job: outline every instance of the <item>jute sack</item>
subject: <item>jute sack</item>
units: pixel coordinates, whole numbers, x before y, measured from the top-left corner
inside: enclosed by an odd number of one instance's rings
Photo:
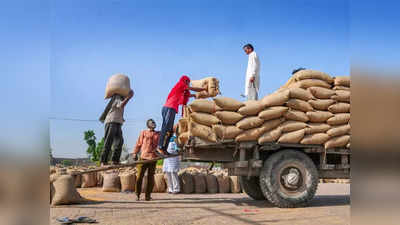
[[[289,86],[289,88],[301,88],[306,89],[310,87],[314,87],[316,86],[318,87],[331,88],[331,85],[325,81],[317,79],[305,79],[294,83]]]
[[[308,116],[304,112],[296,110],[288,110],[284,115],[284,116],[286,119],[287,120],[292,120],[304,122],[310,121],[309,120]]]
[[[145,193],[148,185],[148,177],[147,173],[143,176],[142,187],[138,187],[136,183],[135,188],[135,189],[137,188],[141,188],[141,193]],[[137,174],[137,179],[139,176],[139,174]]]
[[[133,173],[125,173],[120,175],[121,191],[124,192],[131,192],[135,191],[136,177],[137,176]]]
[[[99,171],[101,172],[97,172],[96,175],[97,187],[102,187],[103,183],[103,172]]]
[[[326,133],[324,132],[328,131],[331,127],[329,124],[323,123],[308,123],[306,128],[305,129],[305,134]]]
[[[130,82],[129,78],[125,75],[121,74],[117,74],[113,75],[109,78],[106,86],[105,95],[105,99],[109,98],[116,94],[126,97],[129,93],[131,89],[130,86]]]
[[[88,173],[82,174],[82,182],[81,187],[84,188],[96,187],[97,186],[96,173],[92,172],[90,173]]]
[[[164,178],[164,175],[160,173],[154,175],[154,181],[153,192],[158,193],[162,193],[166,192],[167,187],[166,182]]]
[[[218,111],[215,103],[216,102],[208,100],[204,99],[197,99],[190,103],[189,106],[190,110],[194,112],[215,113],[214,112]]]
[[[310,112],[307,112],[306,114],[311,122],[318,123],[327,121],[327,120],[335,115],[330,112],[326,111],[314,111]]]
[[[230,178],[227,176],[225,176],[221,174],[220,173],[217,177],[218,187],[219,193],[230,193],[231,191],[230,182]]]
[[[220,120],[215,116],[211,114],[205,113],[193,112],[195,113],[191,113],[190,116],[193,121],[200,124],[208,126],[211,126],[215,124],[220,123]]]
[[[349,134],[351,129],[350,124],[346,124],[344,125],[334,126],[326,132],[330,137],[342,136],[343,135]]]
[[[294,131],[303,129],[307,127],[307,124],[303,122],[297,121],[285,121],[279,126],[281,130],[281,132],[285,133]]]
[[[239,182],[239,178],[236,176],[230,176],[229,179],[230,177],[230,182],[231,192],[234,193],[241,193],[241,187]]]
[[[350,104],[348,103],[339,102],[337,103],[332,105],[328,107],[328,110],[333,113],[349,113],[350,111]]]
[[[331,98],[337,101],[344,102],[350,102],[350,91],[340,90],[336,90],[335,93],[335,95],[331,96]]]
[[[239,135],[235,138],[235,141],[239,142],[246,141],[257,141],[260,136],[266,132],[275,128],[279,126],[284,120],[284,118],[280,118],[272,120],[271,120],[264,122],[265,123],[261,126],[257,128],[253,128],[245,131]]]
[[[293,98],[302,100],[307,101],[313,99],[314,99],[314,97],[311,93],[310,91],[300,88],[291,88],[289,89],[290,93],[290,98]]]
[[[178,143],[182,145],[186,144],[189,138],[189,132],[184,132],[186,133],[181,133],[178,138]]]
[[[323,144],[330,138],[328,134],[324,133],[314,133],[316,134],[311,134],[304,136],[304,138],[299,142],[302,144],[314,144],[319,145]]]
[[[216,142],[217,140],[216,135],[212,130],[210,127],[203,125],[191,122],[190,125],[190,131],[193,136],[202,138],[203,139],[212,142]]]
[[[264,120],[259,118],[258,116],[251,116],[246,118],[245,118],[239,121],[236,125],[239,129],[241,129],[245,130],[253,128],[258,127],[264,123]]]
[[[305,112],[312,111],[313,109],[313,108],[308,102],[298,99],[290,99],[287,103],[286,105],[290,108],[295,110],[299,110]]]
[[[74,178],[74,185],[75,187],[80,188],[81,186],[82,180],[82,176],[79,174],[75,174],[80,171],[73,169],[68,169],[67,172],[69,174]]]
[[[179,171],[179,175],[181,187],[181,192],[185,194],[189,194],[194,192],[194,183],[193,176],[189,173],[185,171],[181,171],[180,173]]]
[[[323,72],[314,70],[310,70],[309,69],[305,70],[301,70],[295,73],[294,75],[297,81],[298,80],[313,79],[317,79],[325,81],[328,83],[333,83],[333,78],[327,74]]]
[[[224,110],[229,111],[236,111],[241,107],[245,104],[235,99],[227,97],[217,97],[213,99],[216,104]]]
[[[281,92],[276,92],[271,94],[264,97],[261,101],[264,107],[279,106],[281,106],[285,104],[289,99],[290,92],[287,88],[286,90],[282,90]]]
[[[238,114],[239,113],[245,116],[250,116],[257,115],[260,111],[264,109],[264,106],[261,101],[251,100],[249,100],[243,103],[246,105],[242,107],[238,110]]]
[[[309,100],[308,102],[314,109],[319,110],[325,111],[328,110],[328,107],[336,102],[332,99],[317,99],[315,100]]]
[[[350,87],[350,83],[351,81],[349,76],[339,76],[335,77],[334,81],[334,85],[337,86],[341,86]]]
[[[281,137],[282,132],[280,127],[278,127],[276,128],[266,132],[262,135],[259,137],[258,142],[260,144],[262,144],[270,142],[274,142],[279,139],[280,135]]]
[[[304,137],[305,133],[304,129],[299,130],[283,134],[278,140],[278,143],[299,143],[302,138]]]
[[[320,87],[311,87],[307,89],[314,95],[312,96],[314,96],[319,99],[330,99],[335,93],[335,91],[331,89]]]
[[[350,149],[350,141],[346,146],[346,148]]]
[[[217,125],[213,125],[212,129],[216,134],[218,138],[222,140],[233,139],[241,133],[244,131],[235,126],[231,125],[232,126]]]
[[[184,118],[183,118],[178,121],[179,131],[180,133],[184,133],[188,131],[188,119]]]
[[[340,147],[344,147],[349,143],[350,139],[350,135],[344,135],[342,136],[334,137],[329,140],[325,143],[325,149],[336,148]]]
[[[350,113],[340,113],[336,114],[331,118],[327,120],[327,122],[328,124],[333,126],[334,125],[340,125],[347,124],[350,120]]]
[[[295,76],[292,76],[284,85],[279,88],[277,92],[282,91],[280,90],[284,90],[286,89],[293,84],[297,82],[296,81]]]
[[[197,193],[206,193],[207,190],[206,181],[205,175],[200,173],[197,173],[193,175],[194,181],[194,192]]]
[[[243,115],[240,114],[236,112],[224,111],[219,111],[214,114],[220,119],[224,125],[234,125],[243,118]]]
[[[220,94],[219,87],[219,80],[216,78],[212,77],[208,77],[201,80],[197,80],[191,81],[193,87],[205,88],[208,90],[196,93],[196,98],[203,98],[214,97]]]
[[[270,107],[262,111],[258,114],[258,117],[264,120],[269,120],[278,118],[282,116],[283,116],[283,114],[287,112],[289,108],[284,106],[272,106],[274,107]]]
[[[335,86],[334,85],[333,90],[343,90],[350,91],[350,87],[340,86]]]
[[[51,198],[51,203],[53,206],[58,205],[69,204],[80,203],[84,200],[77,191],[74,185],[74,178],[70,175],[60,175],[52,182],[51,183],[53,191],[52,200]]]
[[[103,186],[102,191],[105,192],[120,192],[121,190],[121,185],[120,178],[116,172],[111,172],[113,173],[104,173],[103,175],[104,179],[103,182]]]
[[[208,193],[218,193],[218,182],[216,176],[212,174],[207,174],[206,176],[207,192]]]

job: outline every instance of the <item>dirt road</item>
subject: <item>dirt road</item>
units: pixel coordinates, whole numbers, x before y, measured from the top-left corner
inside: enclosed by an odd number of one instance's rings
[[[55,207],[50,209],[50,224],[59,224],[54,220],[58,217],[67,217],[88,216],[94,218],[101,224],[108,225],[120,224],[127,225],[131,225],[138,224],[142,225],[151,224],[157,225],[216,224],[227,224],[231,225],[236,224],[253,224],[258,225],[262,224],[285,225],[331,225],[336,224],[341,225],[350,224],[350,184],[320,184],[317,195],[308,208],[282,209],[274,207],[263,201],[255,201],[247,197],[247,194],[210,194],[170,195],[163,193],[156,193],[152,195],[154,200],[150,202],[141,201],[136,203],[134,194],[114,193],[104,193],[99,189],[80,189],[81,194],[85,197],[99,201],[95,203]]]

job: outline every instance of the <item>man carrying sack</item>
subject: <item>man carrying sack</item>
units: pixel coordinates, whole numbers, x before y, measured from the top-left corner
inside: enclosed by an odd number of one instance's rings
[[[137,153],[141,152],[140,156],[140,160],[151,160],[157,158],[156,151],[160,135],[158,131],[155,131],[156,125],[155,121],[153,119],[149,119],[146,123],[148,129],[141,131],[140,135],[133,152],[133,157],[136,161],[137,157]],[[153,189],[154,183],[154,176],[157,162],[151,162],[153,163],[137,164],[137,180],[135,189],[136,193],[137,201],[139,201],[141,193],[143,180],[144,176],[147,170],[147,187],[145,193],[145,200],[150,202],[151,198],[151,193]]]

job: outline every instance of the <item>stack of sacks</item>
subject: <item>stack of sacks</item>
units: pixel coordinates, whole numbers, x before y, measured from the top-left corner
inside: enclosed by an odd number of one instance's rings
[[[243,119],[243,115],[238,112],[239,108],[245,105],[245,104],[232,98],[224,97],[218,97],[213,99],[215,103],[220,109],[214,113],[218,119],[222,122],[219,124],[213,125],[213,130],[217,136],[219,140],[227,140],[234,139],[244,131],[236,126],[237,122]]]
[[[192,87],[203,88],[207,89],[204,91],[196,93],[196,97],[197,99],[201,98],[205,98],[214,97],[220,94],[219,85],[219,80],[216,78],[212,77],[208,77],[201,80],[195,80],[191,81],[191,83]]]

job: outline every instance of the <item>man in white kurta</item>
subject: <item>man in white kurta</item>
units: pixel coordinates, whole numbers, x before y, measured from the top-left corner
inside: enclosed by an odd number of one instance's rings
[[[243,48],[245,52],[248,56],[248,64],[246,73],[245,88],[245,95],[247,98],[247,100],[258,100],[258,95],[260,84],[260,62],[256,52],[254,50],[253,46],[250,44],[246,44]]]

